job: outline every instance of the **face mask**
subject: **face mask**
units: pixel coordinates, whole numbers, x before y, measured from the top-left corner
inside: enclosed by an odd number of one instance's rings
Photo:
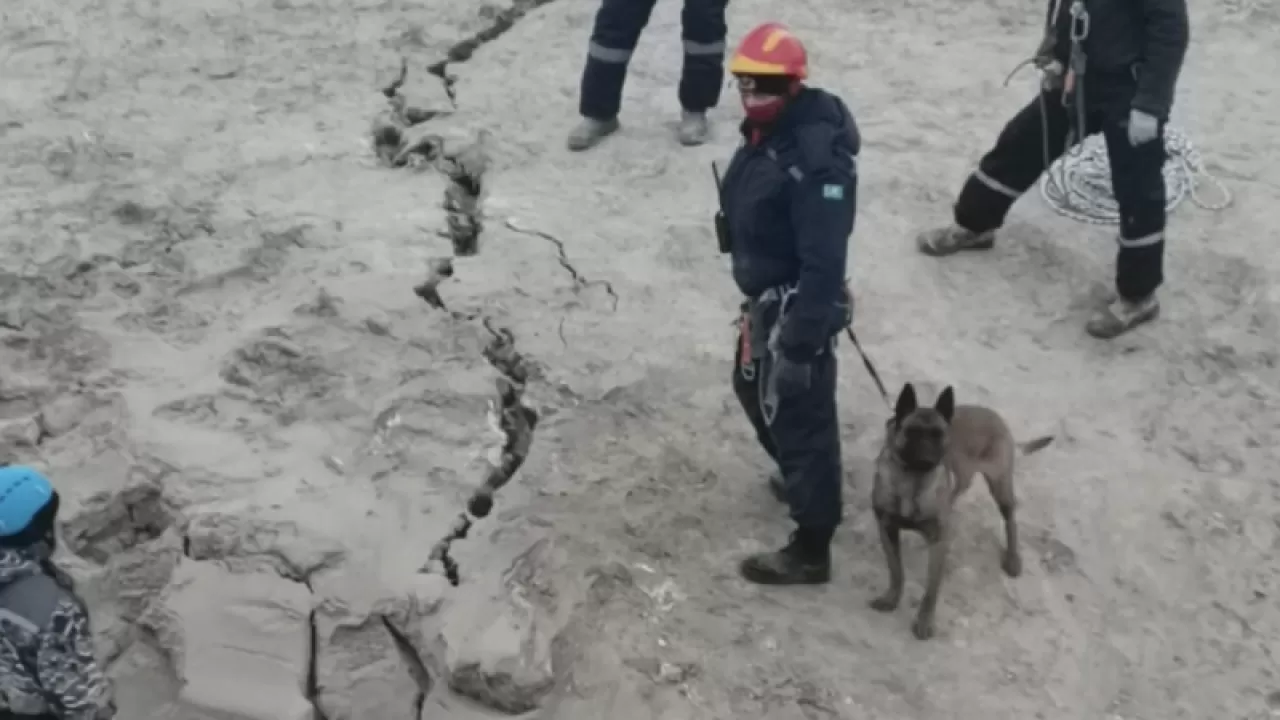
[[[775,121],[781,113],[786,103],[786,96],[756,94],[745,90],[741,94],[741,99],[746,117],[754,123],[765,124]]]
[[[747,75],[738,77],[740,96],[747,119],[756,124],[768,124],[774,122],[781,114],[789,99],[797,89],[794,79],[778,76],[765,76],[761,77]]]

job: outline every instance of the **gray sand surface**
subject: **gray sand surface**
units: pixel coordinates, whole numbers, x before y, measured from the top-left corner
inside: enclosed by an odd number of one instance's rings
[[[837,537],[835,582],[821,589],[759,589],[735,576],[741,553],[781,541],[789,523],[762,483],[765,464],[727,386],[737,297],[711,234],[710,160],[726,161],[735,145],[736,99],[726,91],[709,146],[684,150],[674,142],[680,4],[660,2],[628,78],[622,132],[588,155],[565,151],[595,0],[402,2],[6,0],[0,12],[0,455],[46,468],[64,494],[66,560],[86,591],[103,655],[117,681],[123,719],[295,720],[433,720],[946,719],[1260,720],[1280,713],[1276,638],[1280,636],[1280,390],[1276,228],[1280,221],[1280,94],[1271,68],[1280,13],[1271,0],[1197,3],[1176,118],[1237,197],[1221,214],[1182,204],[1173,216],[1162,320],[1108,345],[1086,338],[1081,324],[1112,273],[1114,229],[1068,222],[1031,195],[1019,204],[995,252],[940,262],[915,253],[911,235],[944,220],[967,170],[1035,85],[1030,72],[1001,87],[1005,72],[1037,44],[1038,2],[733,2],[730,41],[763,19],[783,19],[810,45],[814,82],[846,97],[864,132],[860,211],[851,259],[860,337],[894,390],[907,380],[1000,408],[1022,438],[1054,432],[1057,442],[1020,465],[1026,571],[1015,581],[1000,574],[1000,518],[982,492],[968,495],[934,641],[921,644],[908,631],[924,568],[918,540],[908,543],[908,602],[892,616],[866,608],[886,579],[869,509],[870,463],[886,411],[850,346],[841,349],[848,520]],[[500,406],[494,381],[512,368],[529,376],[521,401],[538,414],[529,457],[486,517],[429,563],[525,412]],[[436,157],[415,167],[389,168],[372,154],[368,133],[402,54],[409,62],[407,97],[439,116],[414,129]],[[433,261],[476,236],[478,251],[454,257],[436,308],[413,294]]]

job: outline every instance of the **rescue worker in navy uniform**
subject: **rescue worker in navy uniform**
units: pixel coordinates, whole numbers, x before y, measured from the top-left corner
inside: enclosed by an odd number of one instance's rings
[[[725,172],[721,194],[722,215],[717,222],[722,248],[730,251],[735,282],[745,297],[733,376],[733,388],[763,447],[778,466],[779,474],[770,479],[771,491],[788,504],[797,528],[782,550],[745,557],[739,571],[750,582],[777,585],[823,583],[830,579],[830,543],[842,516],[842,461],[836,401],[837,375],[835,337],[851,321],[851,303],[844,280],[849,241],[855,220],[859,134],[851,112],[837,96],[802,84],[807,75],[807,55],[802,43],[781,24],[768,23],[749,32],[731,60],[730,71],[737,79],[746,117],[740,128],[744,139]]]
[[[603,0],[596,16],[581,84],[580,110],[583,120],[570,133],[567,146],[574,151],[587,150],[618,129],[622,92],[628,66],[642,31],[648,22],[657,0]],[[679,141],[686,146],[701,145],[710,134],[706,112],[717,105],[724,82],[723,64],[727,29],[725,17],[728,0],[683,0],[683,65],[678,94],[683,111],[677,134]]]
[[[1175,88],[1190,37],[1186,0],[1051,0],[1045,34],[1036,62],[1043,72],[1042,92],[1010,120],[964,185],[954,208],[954,225],[921,233],[916,240],[919,251],[936,256],[990,248],[1011,206],[1065,150],[1069,142],[1100,131],[1106,140],[1114,196],[1121,212],[1115,275],[1116,296],[1088,320],[1085,330],[1094,337],[1109,340],[1159,316],[1159,305],[1155,293],[1162,283],[1166,217],[1166,192],[1162,172],[1166,157],[1163,134],[1175,96]]]
[[[69,577],[50,560],[56,545],[55,524],[60,498],[42,473],[25,466],[0,467],[0,720],[108,720],[116,715],[112,686],[95,658],[88,614]]]

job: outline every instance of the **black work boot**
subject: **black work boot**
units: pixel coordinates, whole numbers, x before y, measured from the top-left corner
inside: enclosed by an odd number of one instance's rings
[[[831,569],[830,550],[831,532],[808,530],[801,528],[793,533],[788,544],[778,551],[758,553],[745,558],[740,565],[740,574],[748,581],[759,584],[779,585],[821,584],[829,582]]]

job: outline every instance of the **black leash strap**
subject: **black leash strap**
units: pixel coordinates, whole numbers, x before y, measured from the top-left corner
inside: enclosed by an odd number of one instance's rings
[[[857,351],[869,375],[870,375],[886,405],[892,408],[892,404],[884,384],[877,370],[867,354],[863,349],[856,336],[851,325],[845,327],[845,330],[847,335]]]

